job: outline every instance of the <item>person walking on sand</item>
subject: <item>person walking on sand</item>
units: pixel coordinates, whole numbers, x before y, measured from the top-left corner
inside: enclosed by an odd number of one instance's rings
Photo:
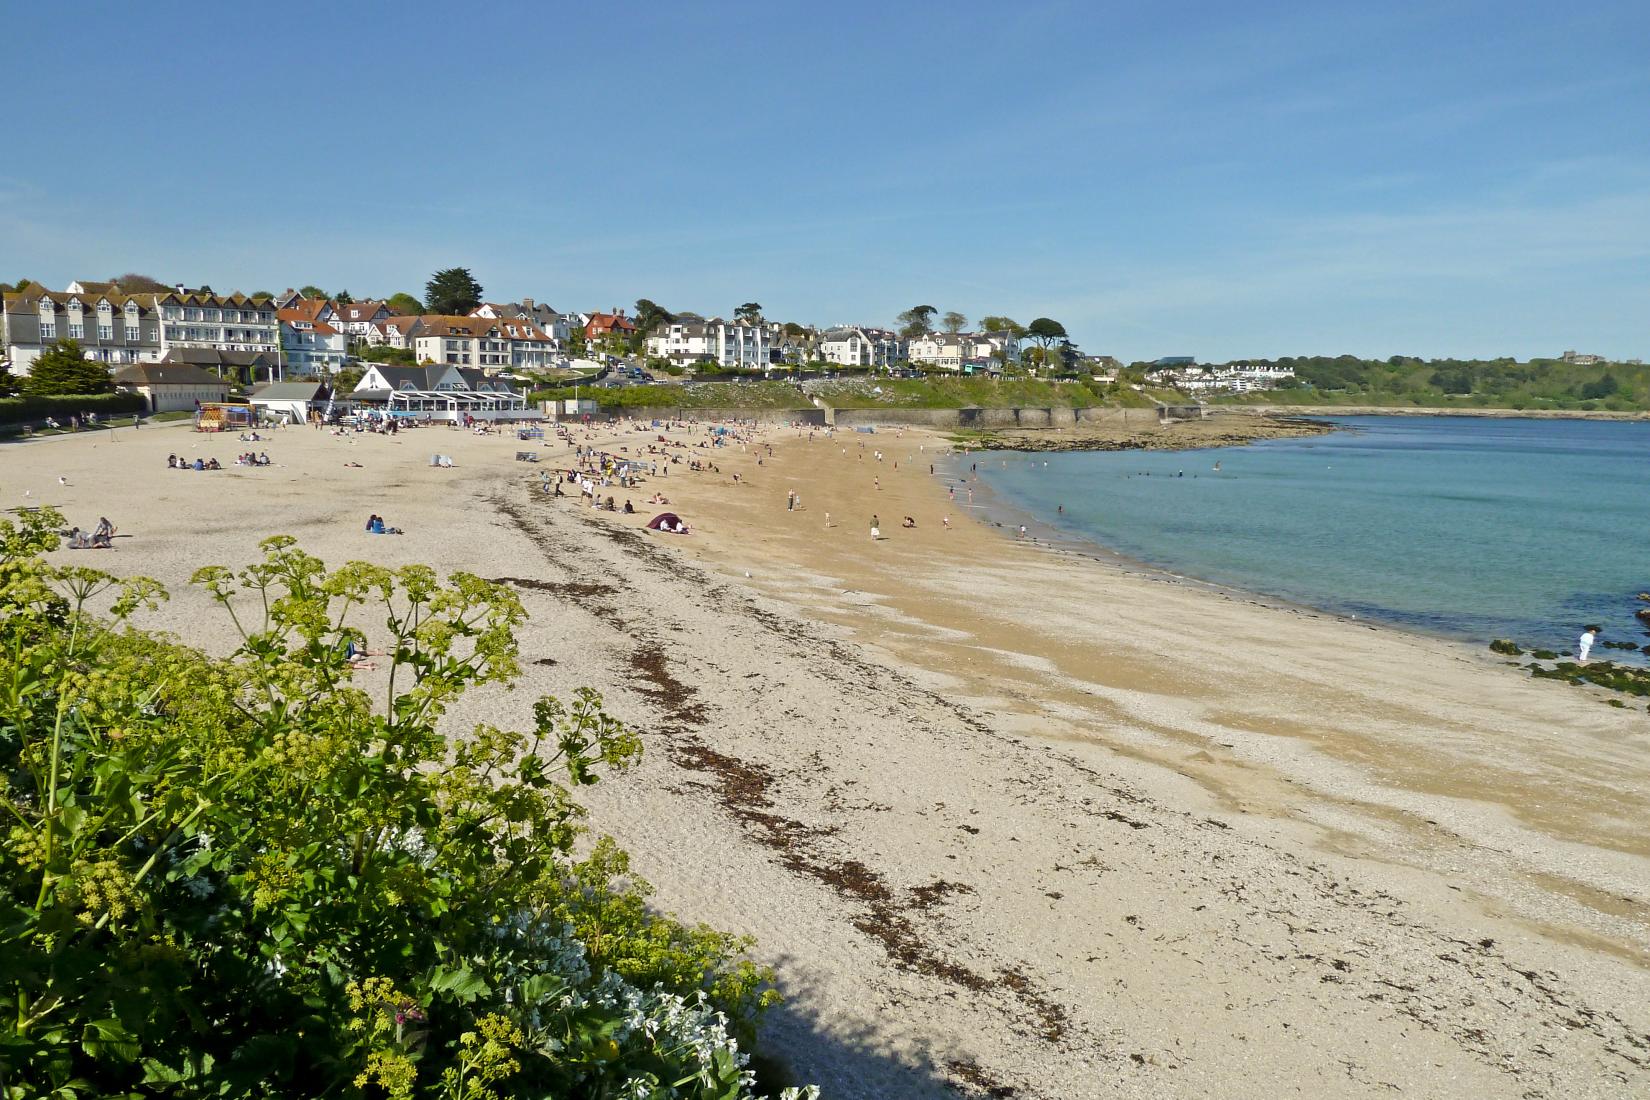
[[[948,531],[951,529],[949,515],[947,514],[942,517],[942,528]]]
[[[870,537],[872,541],[878,541],[880,538],[880,521],[878,516],[873,514],[870,525]]]
[[[1584,664],[1588,662],[1590,651],[1601,628],[1597,625],[1587,625],[1579,637],[1577,645],[1577,655],[1579,663]]]

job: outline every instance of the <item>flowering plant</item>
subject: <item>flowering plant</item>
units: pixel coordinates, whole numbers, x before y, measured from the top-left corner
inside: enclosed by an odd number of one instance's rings
[[[167,597],[157,584],[45,563],[63,518],[45,509],[0,522],[0,886],[0,1098],[101,1096],[672,1097],[746,1097],[755,1085],[739,1040],[773,996],[770,973],[746,959],[747,941],[652,914],[616,847],[603,840],[578,856],[582,812],[573,792],[629,766],[642,750],[638,736],[605,713],[597,692],[537,702],[531,733],[483,727],[460,739],[438,731],[441,715],[471,685],[509,682],[517,673],[514,631],[526,616],[512,592],[463,573],[441,583],[430,570],[352,563],[332,572],[284,536],[265,540],[263,560],[237,573],[211,566],[194,577],[235,623],[242,643],[222,660],[131,627],[131,616]],[[368,614],[383,616],[388,686],[376,702],[350,678]]]

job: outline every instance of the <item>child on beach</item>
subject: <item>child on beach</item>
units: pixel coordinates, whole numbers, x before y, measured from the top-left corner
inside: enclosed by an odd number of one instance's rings
[[[875,513],[871,519],[870,532],[870,537],[872,541],[876,541],[880,539],[880,520]]]
[[[1577,648],[1578,663],[1587,663],[1590,651],[1601,628],[1596,625],[1587,625],[1578,639]]]

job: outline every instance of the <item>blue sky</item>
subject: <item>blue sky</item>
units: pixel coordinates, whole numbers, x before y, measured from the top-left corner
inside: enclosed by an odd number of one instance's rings
[[[530,295],[561,308],[605,308],[649,297],[672,309],[724,313],[753,298],[778,320],[885,323],[909,305],[1062,320],[1086,350],[1133,359],[1185,353],[1207,360],[1291,354],[1550,355],[1568,348],[1650,358],[1650,8],[1641,0],[1570,3],[855,3],[487,4],[80,5],[73,21],[30,18],[0,38],[0,68],[14,94],[0,176],[0,279],[35,278],[52,285],[133,270],[218,289],[277,289],[309,282],[358,295],[417,292],[435,267],[470,266],[493,299]]]

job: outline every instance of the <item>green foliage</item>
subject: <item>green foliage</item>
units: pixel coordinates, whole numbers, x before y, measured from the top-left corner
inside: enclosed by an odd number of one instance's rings
[[[1242,404],[1350,405],[1413,407],[1499,408],[1531,411],[1593,409],[1622,412],[1650,409],[1650,368],[1640,364],[1583,365],[1551,359],[1425,360],[1410,356],[1394,356],[1382,361],[1346,356],[1286,357],[1268,362],[1295,369],[1296,380],[1277,389],[1219,398],[1223,402]]]
[[[445,315],[465,315],[480,303],[484,289],[467,268],[454,267],[435,272],[426,285],[425,303],[430,313]]]
[[[980,324],[983,331],[991,333],[1008,333],[1017,337],[1023,337],[1026,333],[1026,329],[1011,318],[1004,315],[990,315],[981,319]]]
[[[354,302],[354,298],[347,289],[342,289],[333,296],[333,301],[340,305],[351,304]]]
[[[908,339],[926,334],[933,331],[932,319],[937,311],[936,307],[929,305],[918,305],[900,313],[896,319],[900,326],[900,335]]]
[[[416,297],[405,292],[397,292],[389,297],[385,303],[388,308],[398,314],[406,316],[416,316],[423,313],[423,303]]]
[[[967,319],[965,315],[957,311],[953,310],[945,313],[941,320],[942,327],[946,333],[959,333],[967,326]]]
[[[37,422],[50,416],[64,422],[69,416],[93,411],[100,417],[141,411],[147,406],[141,395],[130,393],[104,393],[90,395],[30,396],[0,398],[0,424],[15,424]]]
[[[110,281],[115,283],[126,293],[164,293],[173,290],[173,285],[148,275],[134,272],[129,272],[115,277]]]
[[[534,392],[529,400],[564,400],[576,398],[594,399],[602,409],[651,408],[688,408],[799,409],[812,408],[811,404],[794,386],[780,381],[753,381],[746,382],[708,382],[689,386],[662,384],[605,388],[582,387],[577,390],[568,386]]]
[[[29,375],[21,380],[20,390],[28,396],[88,395],[110,393],[113,389],[109,370],[105,364],[86,359],[79,343],[70,339],[60,339],[42,352],[31,365]]]
[[[760,320],[762,315],[762,307],[760,303],[752,301],[741,304],[734,312],[735,319],[749,323],[754,323]]]
[[[394,348],[387,345],[367,346],[359,349],[358,355],[360,359],[369,362],[411,366],[416,365],[416,354],[413,348]]]
[[[309,299],[329,299],[328,293],[323,289],[313,285],[306,285],[298,289],[298,293],[302,296]]]
[[[47,509],[0,521],[0,787],[9,825],[0,838],[0,1096],[747,1097],[751,1079],[722,1011],[743,1027],[771,996],[767,974],[741,957],[745,942],[653,914],[609,841],[578,857],[582,813],[573,792],[635,762],[642,744],[585,688],[570,702],[540,698],[527,734],[483,726],[461,739],[439,733],[440,717],[471,686],[509,683],[518,671],[514,633],[526,616],[512,591],[460,572],[443,584],[422,565],[393,570],[357,561],[331,572],[284,536],[264,540],[262,561],[237,573],[214,565],[194,575],[240,634],[237,653],[220,660],[130,628],[131,615],[167,597],[156,583],[44,563],[64,517]],[[367,640],[357,622],[381,623],[386,669],[378,702],[353,682],[347,647]]]
[[[1040,317],[1033,320],[1026,328],[1026,334],[1045,350],[1055,343],[1067,339],[1067,333],[1063,325],[1059,322],[1046,317]]]
[[[346,394],[352,392],[364,376],[365,371],[358,367],[347,366],[339,370],[332,381],[332,388],[336,394]]]

